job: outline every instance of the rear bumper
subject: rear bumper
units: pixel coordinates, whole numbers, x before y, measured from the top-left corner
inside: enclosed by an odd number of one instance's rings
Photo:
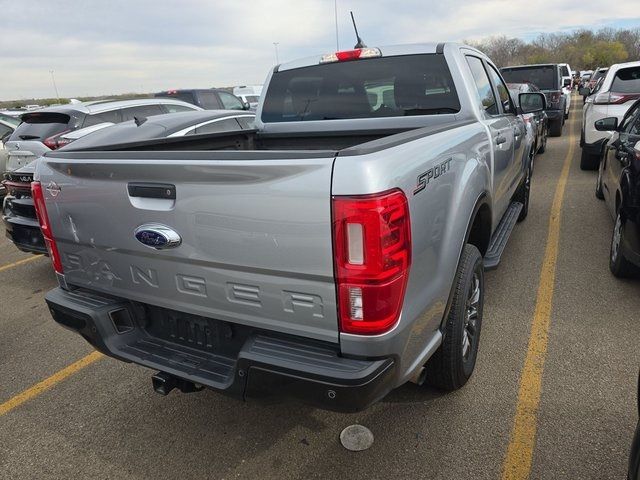
[[[366,360],[342,357],[336,345],[298,337],[282,335],[172,311],[163,310],[84,290],[68,291],[58,288],[47,293],[46,300],[54,320],[63,326],[78,333],[98,350],[117,359],[142,365],[241,399],[264,397],[271,395],[293,397],[324,409],[349,412],[363,410],[383,397],[393,388],[396,363],[393,358]]]
[[[28,253],[43,254],[47,254],[47,251],[37,218],[35,216],[35,209],[33,205],[33,201],[29,198],[16,199],[9,194],[3,201],[3,212],[2,219],[5,226],[6,236],[15,244],[17,248]]]

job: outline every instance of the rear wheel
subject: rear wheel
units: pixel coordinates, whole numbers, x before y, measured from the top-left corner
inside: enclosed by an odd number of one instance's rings
[[[621,249],[622,241],[626,223],[619,209],[616,219],[611,240],[610,257],[609,267],[613,275],[619,278],[624,278],[632,276],[636,273],[635,267],[625,257]]]
[[[590,154],[583,146],[581,154],[580,166],[581,170],[595,170],[598,168],[600,160],[600,155],[596,154]]]
[[[558,137],[562,135],[563,119],[558,119],[551,121],[549,126],[550,134],[551,136]]]
[[[453,298],[450,311],[445,324],[443,343],[430,359],[426,366],[427,374],[426,379],[428,383],[441,389],[450,391],[458,389],[465,385],[473,373],[477,356],[483,312],[484,288],[484,269],[480,252],[474,245],[468,244],[464,247],[458,269],[456,273]]]

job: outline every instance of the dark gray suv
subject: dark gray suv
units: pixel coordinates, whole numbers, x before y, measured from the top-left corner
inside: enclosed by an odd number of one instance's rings
[[[567,106],[565,96],[563,92],[562,67],[558,64],[537,64],[533,65],[513,66],[502,68],[501,72],[504,78],[507,83],[527,83],[534,84],[545,95],[547,102],[547,108],[545,109],[549,122],[549,132],[551,136],[561,136],[566,114],[565,116]]]

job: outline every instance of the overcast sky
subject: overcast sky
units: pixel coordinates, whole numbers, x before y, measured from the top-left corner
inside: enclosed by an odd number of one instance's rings
[[[201,0],[0,0],[0,100],[55,96],[50,71],[53,70],[61,97],[156,91],[172,88],[195,88],[262,83],[268,70],[275,62],[274,42],[279,42],[278,51],[281,62],[304,56],[334,51],[336,46],[334,11],[334,0],[247,0],[243,1]],[[361,35],[369,46],[418,42],[472,39],[498,34],[530,39],[542,32],[570,31],[577,28],[624,27],[640,27],[638,0],[617,0],[613,9],[601,0],[534,0],[337,0],[340,48],[351,48],[355,42],[348,11],[354,10]]]

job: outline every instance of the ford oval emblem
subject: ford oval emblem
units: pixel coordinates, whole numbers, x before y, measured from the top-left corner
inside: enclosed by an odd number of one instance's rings
[[[169,227],[159,224],[144,224],[135,229],[134,236],[139,242],[151,248],[158,249],[162,249],[175,248],[181,244],[182,240],[179,234]]]

